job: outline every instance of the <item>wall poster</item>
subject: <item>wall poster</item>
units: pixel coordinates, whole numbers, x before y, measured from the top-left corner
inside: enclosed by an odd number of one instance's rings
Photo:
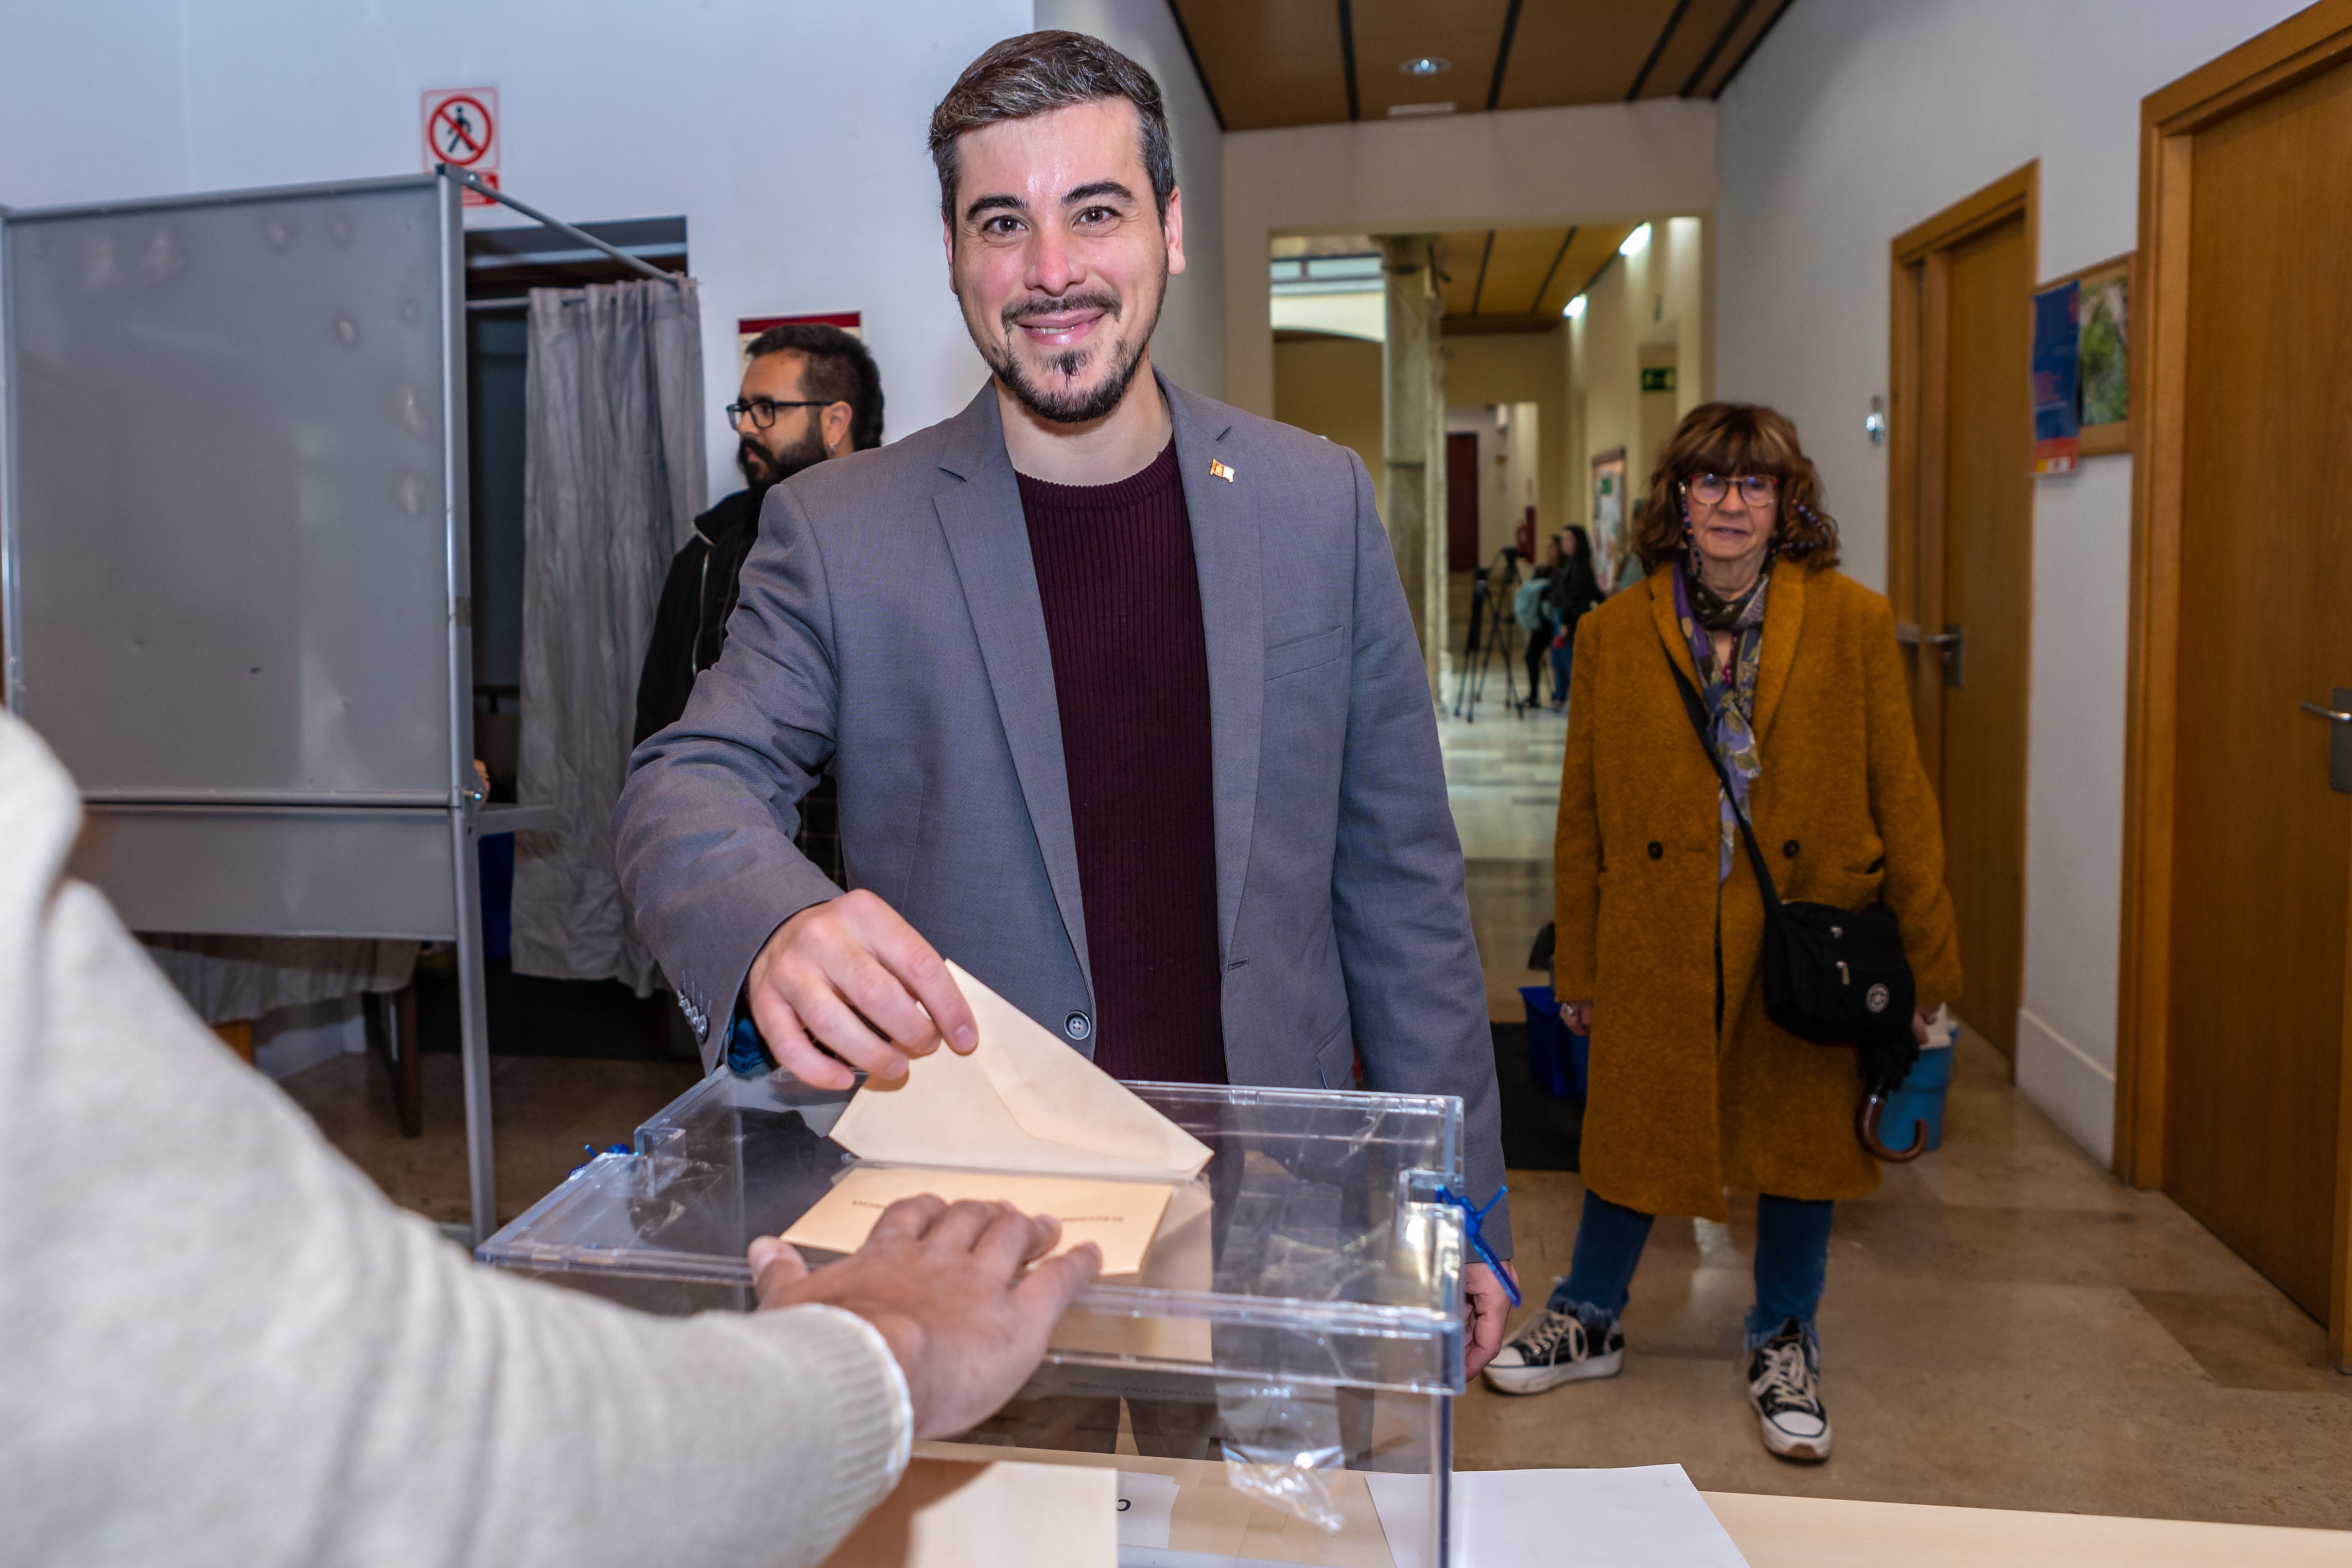
[[[2130,451],[2130,293],[2135,256],[2126,254],[2058,279],[2036,292],[2034,351],[2035,473],[2063,471],[2074,465],[2044,466],[2044,390],[2062,395],[2055,387],[2044,388],[2043,371],[2065,368],[2044,361],[2045,348],[2058,347],[2044,327],[2072,335],[2071,366],[2076,458]],[[2062,296],[2071,296],[2071,320],[2063,325],[2042,314]]]
[[[1603,584],[1612,581],[1615,564],[1622,560],[1631,544],[1626,536],[1626,505],[1624,497],[1626,452],[1621,446],[1591,458],[1591,540],[1597,558],[1596,574]]]
[[[2080,449],[2077,398],[2080,363],[2078,319],[2079,284],[2070,280],[2033,294],[2033,327],[2030,364],[2033,428],[2032,471],[2036,476],[2073,471],[2077,466]]]

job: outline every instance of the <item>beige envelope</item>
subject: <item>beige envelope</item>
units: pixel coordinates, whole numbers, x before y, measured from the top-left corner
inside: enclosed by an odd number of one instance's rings
[[[859,1164],[848,1170],[832,1189],[788,1228],[782,1238],[797,1247],[840,1253],[853,1252],[863,1244],[884,1210],[899,1200],[928,1194],[950,1201],[1008,1202],[1024,1213],[1050,1215],[1063,1222],[1063,1233],[1055,1255],[1091,1241],[1102,1248],[1104,1278],[1138,1276],[1175,1189],[1165,1184]]]
[[[1118,1554],[1118,1473],[1113,1468],[1001,1461],[972,1463],[921,1458],[913,1459],[897,1487],[826,1560],[824,1568],[1114,1568]]]
[[[908,1076],[892,1085],[870,1079],[854,1095],[830,1136],[866,1161],[991,1171],[1181,1183],[1200,1173],[1212,1151],[954,963],[950,972],[977,1017],[980,1045],[967,1057],[943,1047],[910,1063]]]

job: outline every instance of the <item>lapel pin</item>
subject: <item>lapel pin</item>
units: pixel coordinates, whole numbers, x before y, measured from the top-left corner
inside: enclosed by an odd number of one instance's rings
[[[1234,481],[1235,474],[1232,468],[1220,460],[1213,459],[1209,470],[1213,477],[1220,478],[1229,483]]]

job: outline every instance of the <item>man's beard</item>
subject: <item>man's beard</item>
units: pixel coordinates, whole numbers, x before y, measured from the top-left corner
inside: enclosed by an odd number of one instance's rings
[[[1007,307],[1002,315],[1005,336],[992,353],[983,347],[983,355],[999,379],[1025,408],[1048,422],[1073,425],[1089,423],[1109,415],[1123,399],[1156,326],[1158,305],[1139,331],[1111,344],[1110,352],[1119,356],[1103,380],[1091,393],[1056,392],[1037,385],[1027,376],[1013,348],[1013,336],[1022,320],[1076,310],[1102,310],[1108,321],[1121,321],[1123,309],[1116,295],[1104,291],[1078,294],[1054,300],[1031,300]],[[1090,346],[1062,351],[1048,357],[1049,367],[1063,377],[1074,379],[1085,371],[1097,351]],[[1160,297],[1165,298],[1165,274]]]
[[[821,432],[813,423],[802,440],[779,454],[772,453],[755,439],[749,437],[740,438],[736,461],[739,468],[753,491],[761,492],[826,458]]]

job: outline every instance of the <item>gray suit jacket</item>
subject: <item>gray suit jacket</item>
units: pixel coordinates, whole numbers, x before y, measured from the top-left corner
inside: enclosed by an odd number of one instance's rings
[[[682,719],[639,747],[616,813],[619,877],[636,921],[714,1063],[752,957],[784,919],[840,891],[793,847],[797,803],[830,762],[839,783],[839,826],[850,880],[881,896],[943,953],[1090,1055],[1095,1007],[1052,664],[1022,503],[991,385],[957,416],[892,445],[813,467],[768,494],[721,658],[698,678]],[[1358,1058],[1373,1090],[1457,1095],[1465,1101],[1468,1194],[1483,1202],[1503,1182],[1498,1100],[1485,994],[1423,661],[1366,469],[1350,449],[1181,391],[1165,382],[1196,555],[1209,662],[1223,1037],[1234,1083],[1351,1089]]]

